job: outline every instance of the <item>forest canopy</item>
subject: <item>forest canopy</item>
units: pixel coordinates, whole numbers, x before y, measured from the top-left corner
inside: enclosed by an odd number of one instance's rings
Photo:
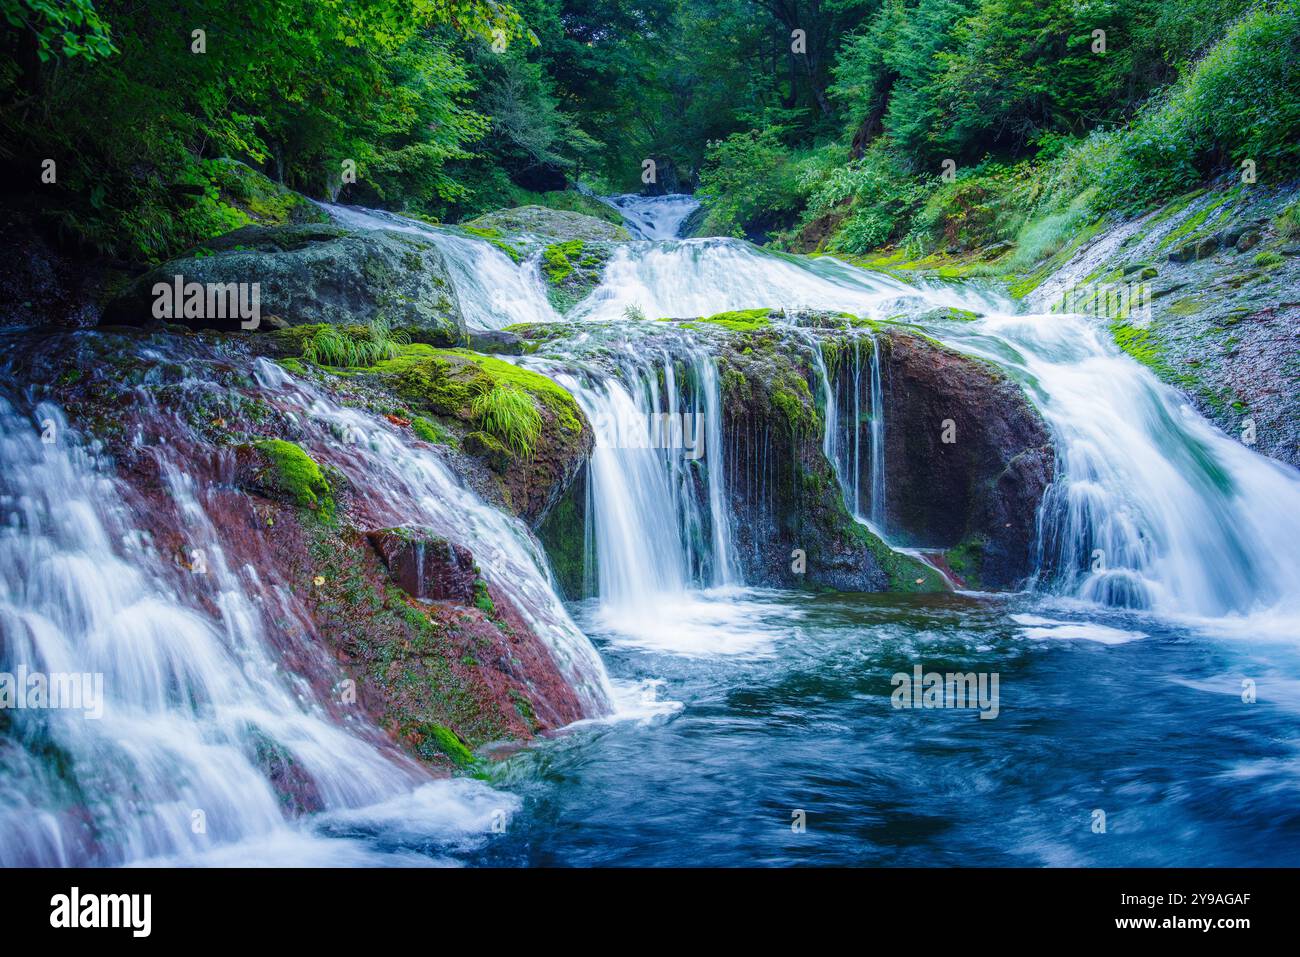
[[[1013,238],[1053,217],[1062,230],[1086,212],[1149,207],[1249,159],[1263,179],[1294,176],[1300,151],[1300,8],[1297,0],[602,0],[192,0],[171,4],[118,0],[3,0],[5,57],[0,63],[0,160],[19,195],[52,159],[58,174],[42,210],[65,234],[106,254],[152,262],[241,223],[224,195],[232,157],[312,197],[391,208],[447,222],[523,201],[582,207],[574,184],[610,191],[696,191],[708,208],[707,231],[854,252],[897,241],[922,246]],[[642,181],[647,158],[655,160],[655,182]]]

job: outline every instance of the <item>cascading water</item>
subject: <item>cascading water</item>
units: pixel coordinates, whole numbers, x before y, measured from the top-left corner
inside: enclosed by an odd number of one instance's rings
[[[338,205],[320,204],[336,221],[351,228],[405,232],[433,243],[442,253],[467,326],[470,330],[494,330],[514,323],[555,321],[560,318],[548,300],[535,257],[518,264],[494,245],[481,239],[467,237],[451,229],[436,227],[393,213]]]
[[[587,562],[597,568],[597,594],[604,603],[626,609],[653,607],[665,594],[679,594],[689,588],[730,586],[739,583],[725,492],[719,389],[714,361],[685,339],[677,350],[627,349],[612,372],[587,363],[581,372],[560,371],[546,360],[533,360],[529,364],[557,378],[576,398],[595,430],[595,447],[589,462],[590,508],[587,519],[594,547]]]
[[[771,254],[734,240],[691,240],[624,249],[609,265],[602,287],[574,311],[582,319],[613,319],[631,304],[654,316],[693,316],[762,306],[846,310],[877,319],[899,314],[914,316],[927,333],[958,350],[990,360],[1023,383],[1055,431],[1060,445],[1060,475],[1041,512],[1041,587],[1099,602],[1200,616],[1243,614],[1283,605],[1291,616],[1300,597],[1300,572],[1291,558],[1294,542],[1300,539],[1300,476],[1213,429],[1148,371],[1122,354],[1087,317],[1057,314],[1016,315],[1010,303],[982,291],[951,286],[915,287],[826,258],[808,260]],[[866,518],[874,523],[883,517],[883,469],[872,473],[872,499]],[[983,315],[974,322],[925,317],[935,307],[956,307]],[[869,442],[883,450],[884,418],[873,414]],[[843,467],[850,502],[862,501],[852,485],[853,469]],[[870,373],[873,398],[882,390],[878,363]],[[830,440],[826,448],[842,463],[847,451]]]
[[[144,502],[96,459],[96,444],[84,445],[58,408],[43,402],[24,414],[20,396],[0,397],[0,672],[102,676],[102,717],[67,708],[0,709],[4,774],[0,778],[0,864],[112,864],[151,859],[216,863],[350,863],[436,860],[440,846],[463,848],[486,839],[494,817],[517,810],[518,800],[473,781],[437,781],[391,746],[377,729],[323,701],[301,671],[323,651],[308,639],[310,616],[292,590],[264,579],[254,565],[232,563],[220,515],[229,489],[197,482],[185,450],[158,439],[141,446],[157,463],[162,500]],[[377,527],[411,521],[469,545],[489,582],[514,599],[592,715],[609,711],[611,693],[602,662],[555,598],[536,547],[521,524],[474,498],[430,451],[404,443],[387,423],[335,404],[265,360],[257,360],[259,396],[301,424],[310,442],[329,448],[359,494],[355,508]],[[150,532],[173,514],[203,574],[182,571],[166,559]],[[141,364],[173,367],[184,359],[145,353]],[[144,407],[135,424],[166,419]],[[190,367],[190,386],[202,390],[202,369]],[[368,837],[382,830],[385,850],[371,848]],[[405,837],[393,841],[393,816],[400,816]],[[136,426],[136,444],[146,441],[147,427]],[[292,671],[280,663],[284,653],[298,663]]]
[[[659,196],[645,196],[638,194],[622,194],[602,198],[604,202],[618,210],[623,217],[628,231],[635,239],[650,240],[664,240],[678,238],[686,221],[699,207],[700,203],[688,194],[670,194]]]

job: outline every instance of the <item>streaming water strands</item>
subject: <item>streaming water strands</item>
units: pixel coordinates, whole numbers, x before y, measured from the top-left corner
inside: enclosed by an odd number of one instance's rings
[[[378,730],[323,703],[303,675],[281,668],[279,653],[288,644],[300,661],[325,652],[310,639],[310,617],[292,591],[264,580],[254,566],[232,566],[213,508],[221,490],[198,486],[179,450],[161,441],[148,447],[158,462],[165,508],[180,516],[189,546],[202,556],[204,574],[182,573],[160,552],[150,532],[160,507],[139,502],[93,458],[55,406],[43,404],[23,415],[15,396],[0,398],[0,671],[103,674],[104,701],[101,720],[68,709],[4,710],[0,744],[0,865],[113,864],[152,859],[237,863],[247,860],[374,863],[418,846],[420,862],[449,842],[461,847],[487,838],[494,815],[515,810],[518,800],[471,781],[438,782],[387,743]],[[358,490],[358,507],[378,526],[414,522],[469,545],[492,586],[510,594],[594,715],[610,710],[610,689],[601,660],[555,598],[535,545],[520,523],[473,497],[429,450],[405,444],[387,424],[336,405],[265,360],[256,362],[262,400],[281,404],[302,423],[312,443],[331,446],[334,461]],[[373,852],[361,839],[377,830],[393,836],[387,819],[402,816],[397,851]],[[296,820],[285,801],[314,813]]]
[[[552,376],[572,392],[593,426],[597,438],[589,463],[586,569],[596,568],[592,592],[605,603],[624,609],[651,608],[667,594],[680,594],[692,588],[738,585],[739,581],[727,503],[719,388],[714,360],[696,347],[687,346],[684,352],[669,351],[643,343],[619,349],[618,368],[612,373],[587,363],[578,371],[564,371],[546,360],[530,360],[525,363]]]

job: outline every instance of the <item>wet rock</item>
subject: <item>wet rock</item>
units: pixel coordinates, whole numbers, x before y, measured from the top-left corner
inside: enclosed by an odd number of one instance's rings
[[[1221,240],[1217,234],[1207,237],[1193,240],[1175,249],[1168,254],[1169,261],[1175,263],[1186,263],[1207,258],[1220,248]]]
[[[1239,253],[1248,251],[1256,247],[1262,240],[1262,233],[1254,229],[1250,229],[1242,233],[1237,239],[1234,245],[1236,249]]]
[[[399,527],[368,532],[367,538],[382,560],[394,582],[413,598],[473,604],[478,573],[472,554],[467,548],[417,528]]]
[[[880,336],[885,425],[886,529],[903,543],[934,550],[961,548],[964,560],[961,575],[984,589],[1018,588],[1032,572],[1037,509],[1054,474],[1055,454],[1050,431],[1021,388],[989,364],[957,353],[912,332],[892,331]]]
[[[385,231],[350,231],[336,225],[248,226],[215,239],[143,275],[107,307],[104,317],[105,324],[144,325],[157,322],[155,284],[174,286],[176,276],[200,284],[259,284],[261,315],[274,315],[290,325],[316,324],[356,325],[382,317],[394,325],[419,329],[429,341],[452,343],[464,340],[464,320],[441,253],[434,244],[411,234]],[[239,316],[220,317],[205,305],[193,315],[174,314],[171,320],[196,329],[240,330]]]
[[[501,233],[514,236],[529,235],[553,240],[593,242],[617,242],[630,240],[630,236],[623,226],[582,214],[532,205],[493,212],[470,221],[463,225],[479,230],[495,230]]]

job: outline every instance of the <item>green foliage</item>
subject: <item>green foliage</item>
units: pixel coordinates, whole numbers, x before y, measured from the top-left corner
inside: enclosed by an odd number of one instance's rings
[[[269,479],[279,491],[289,496],[300,506],[317,510],[325,518],[332,517],[334,509],[332,489],[317,463],[299,446],[294,443],[278,439],[254,441],[253,446],[262,453],[270,464]]]
[[[448,163],[470,158],[469,145],[487,133],[487,119],[468,105],[471,81],[456,48],[465,34],[489,35],[494,27],[513,37],[523,34],[518,14],[493,0],[321,0],[309,4],[272,0],[198,0],[184,5],[140,4],[117,0],[60,4],[29,0],[5,0],[6,43],[21,50],[11,66],[0,68],[0,136],[13,155],[60,157],[57,180],[45,194],[47,214],[78,238],[103,251],[136,260],[157,261],[248,221],[222,198],[220,157],[234,157],[271,170],[288,186],[319,196],[335,196],[342,185],[344,159],[356,163],[357,185],[348,187],[352,201],[435,206],[458,197],[464,188],[447,174]],[[192,52],[191,30],[205,30],[205,52]]]
[[[395,358],[410,341],[409,335],[403,330],[392,331],[388,320],[378,316],[366,326],[339,327],[328,325],[317,326],[303,341],[302,357],[315,364],[341,368],[370,367],[381,361]]]
[[[789,148],[781,142],[781,129],[777,126],[731,135],[709,149],[697,196],[709,207],[704,229],[714,233],[741,235],[746,227],[771,224],[791,215],[799,206],[801,197],[799,172]]]
[[[37,60],[44,63],[58,56],[90,60],[106,57],[117,51],[111,41],[109,26],[100,16],[91,0],[0,0],[0,12],[9,26],[22,31],[35,40]]]
[[[1191,188],[1218,170],[1253,160],[1259,176],[1276,180],[1293,175],[1300,158],[1300,90],[1295,81],[1295,63],[1300,61],[1300,1],[1285,0],[1272,4],[1261,4],[1241,18],[1180,81],[1145,107],[1130,127],[1114,140],[1109,161],[1099,175],[1103,205],[1129,209],[1142,209]]]
[[[485,431],[501,440],[515,454],[526,458],[531,457],[541,435],[542,425],[541,417],[531,397],[520,389],[507,384],[498,384],[492,388],[479,394],[472,402],[472,413]]]

